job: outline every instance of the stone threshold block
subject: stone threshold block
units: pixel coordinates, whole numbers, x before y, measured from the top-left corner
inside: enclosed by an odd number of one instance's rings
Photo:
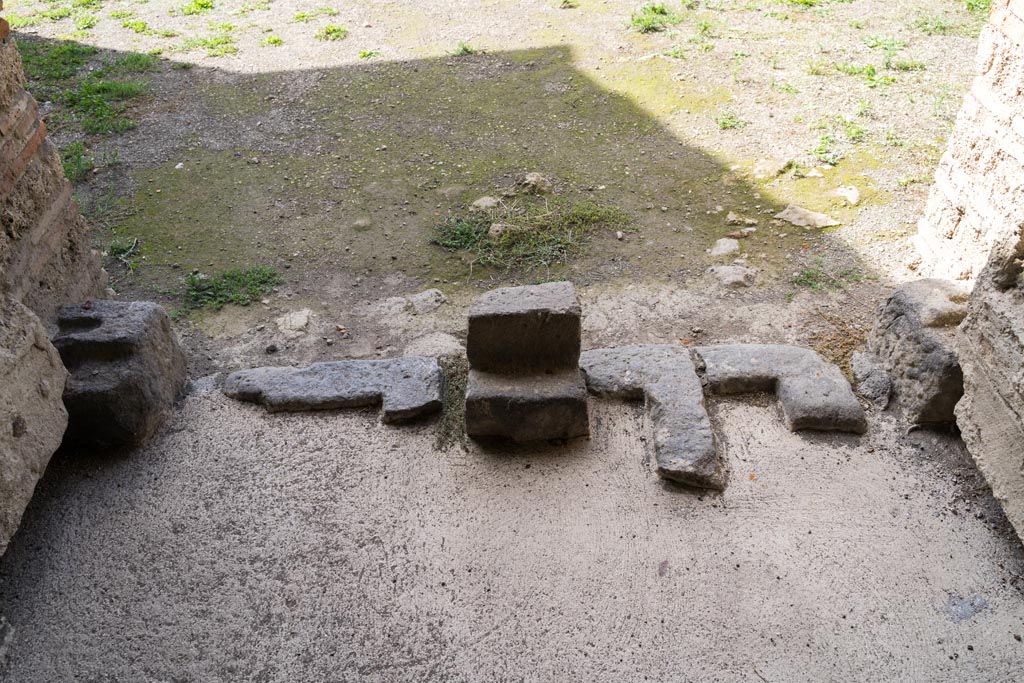
[[[350,360],[315,363],[305,368],[267,367],[234,372],[227,377],[222,389],[228,397],[264,405],[269,412],[289,412],[360,407],[382,405],[382,418],[385,423],[403,422],[440,411],[442,402],[442,373],[436,358],[410,357],[382,360]]]
[[[543,373],[525,376],[492,374],[471,369],[468,378],[465,408],[466,433],[471,437],[504,437],[519,442],[576,438],[589,435],[589,422],[586,387],[582,375],[578,369],[548,374]]]
[[[739,344],[694,348],[707,387],[714,393],[725,395],[763,391],[774,392],[778,396],[787,425],[791,431],[812,430],[863,433],[868,428],[863,409],[839,368],[827,362],[812,350],[784,345]]]
[[[93,301],[85,304],[62,307],[58,313],[58,332],[52,341],[71,375],[62,396],[70,418],[64,442],[96,447],[137,447],[152,437],[169,416],[186,383],[186,361],[163,308],[152,302]]]
[[[896,289],[878,310],[875,323],[868,340],[868,347],[879,359],[891,378],[895,396],[911,425],[938,426],[955,423],[954,409],[964,392],[963,373],[956,353],[955,336],[956,327],[967,315],[967,292],[961,284],[939,279],[925,279],[907,283]]]
[[[555,282],[532,286],[501,288],[486,293],[477,299],[470,308],[467,343],[467,355],[472,368],[483,372],[517,374],[577,369],[581,343],[581,306],[570,282]]]
[[[727,486],[728,469],[724,459],[720,457],[705,405],[703,388],[687,349],[669,345],[639,345],[586,351],[581,354],[580,364],[590,393],[603,397],[645,401],[654,434],[654,451],[658,475],[694,487],[722,490]]]

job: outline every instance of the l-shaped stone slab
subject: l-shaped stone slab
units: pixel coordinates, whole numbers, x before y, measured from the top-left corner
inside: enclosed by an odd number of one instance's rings
[[[316,363],[304,368],[268,367],[239,371],[228,376],[222,390],[228,396],[239,400],[263,404],[269,412],[320,410],[381,405],[385,424],[406,421],[441,410],[442,373],[436,358],[405,357],[385,360],[350,360]]]
[[[867,426],[863,409],[839,368],[827,362],[812,350],[787,345],[738,344],[694,348],[699,368],[710,392],[724,395],[773,390],[777,395],[790,431],[811,430],[863,433]]]
[[[640,345],[586,351],[581,354],[580,363],[589,391],[599,396],[632,400],[645,400],[654,432],[654,450],[658,474],[662,477],[696,487],[724,490],[728,477],[728,467],[718,453],[714,436],[705,406],[702,386],[689,353],[685,348],[668,345]]]

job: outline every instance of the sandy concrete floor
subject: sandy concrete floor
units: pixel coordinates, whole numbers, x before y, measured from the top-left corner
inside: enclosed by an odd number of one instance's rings
[[[65,681],[557,681],[1018,681],[1024,662],[1023,553],[958,442],[929,432],[903,436],[891,415],[873,415],[865,437],[794,435],[785,430],[773,400],[716,402],[712,416],[734,472],[725,495],[697,494],[665,484],[651,470],[643,409],[613,402],[592,402],[592,438],[561,449],[496,452],[435,449],[436,425],[384,428],[371,412],[273,416],[225,398],[206,380],[189,396],[168,431],[148,448],[122,459],[63,454],[54,461],[0,568],[0,612],[13,628],[3,680],[22,683]]]

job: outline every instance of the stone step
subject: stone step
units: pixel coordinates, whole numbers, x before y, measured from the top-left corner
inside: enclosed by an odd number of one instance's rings
[[[589,425],[586,388],[581,371],[573,369],[551,374],[543,373],[524,376],[513,376],[470,370],[468,379],[465,408],[466,432],[471,437],[503,437],[518,442],[574,438],[589,435]]]

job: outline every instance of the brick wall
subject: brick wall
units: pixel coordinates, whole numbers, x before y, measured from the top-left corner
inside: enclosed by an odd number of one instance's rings
[[[915,244],[920,255],[919,271],[922,276],[974,281],[979,276],[993,248],[1024,226],[1024,0],[993,0],[992,17],[981,35],[977,63],[978,74],[959,114],[946,151],[939,164],[924,215],[919,224]]]
[[[58,150],[47,138],[45,122],[40,118],[36,101],[24,88],[24,75],[19,53],[5,21],[0,20],[0,299],[9,298],[27,305],[46,323],[52,322],[56,308],[62,304],[97,295],[104,291],[106,279],[97,254],[91,249],[88,227],[79,214],[70,184],[65,177]]]

